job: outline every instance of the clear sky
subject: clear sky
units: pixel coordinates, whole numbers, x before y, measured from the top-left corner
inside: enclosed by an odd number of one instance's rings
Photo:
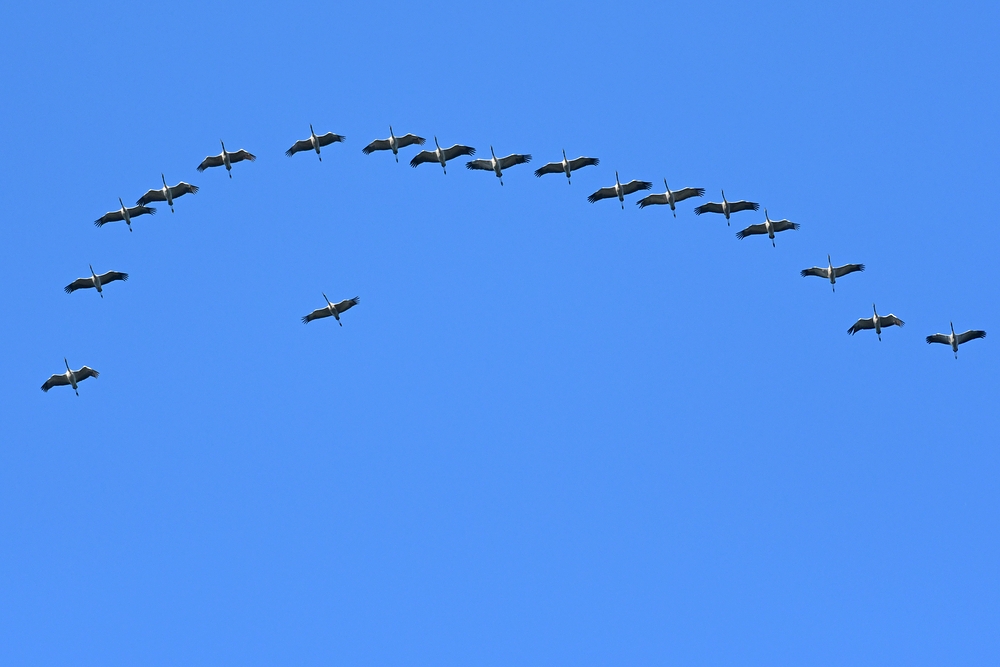
[[[996,3],[663,3],[458,3],[422,8],[375,1],[355,4],[136,3],[13,3],[0,20],[0,242],[3,372],[0,389],[0,663],[12,665],[480,665],[995,665],[1000,659],[1000,322],[997,311],[998,60]],[[360,149],[391,126],[398,132],[535,157],[497,182],[491,173],[406,164],[417,150],[363,156]],[[623,178],[706,188],[706,198],[666,210],[585,198]],[[92,220],[160,184],[160,173],[202,189],[133,223],[95,228]],[[73,390],[38,391],[64,358],[102,373]],[[868,265],[836,286],[798,274],[827,257]],[[322,154],[283,155],[310,125],[348,137]],[[950,323],[991,333],[953,353],[923,340]],[[573,177],[531,175],[562,151],[602,159]],[[221,140],[257,154],[258,161],[196,173]],[[342,319],[301,324],[300,317],[323,304],[322,294],[362,301]],[[902,329],[845,334],[874,304],[906,321]],[[761,212],[695,217],[693,206],[720,198],[760,201]],[[89,272],[128,271],[128,282],[66,295],[63,286]],[[763,208],[802,229],[737,241],[735,231],[763,220]]]

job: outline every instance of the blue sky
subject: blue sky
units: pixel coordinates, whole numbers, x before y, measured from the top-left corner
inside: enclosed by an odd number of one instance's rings
[[[0,120],[4,362],[0,504],[0,659],[11,665],[509,665],[880,665],[995,664],[1000,650],[1000,518],[996,251],[1000,237],[990,206],[998,181],[997,7],[992,4],[850,3],[819,9],[801,3],[593,6],[578,3],[410,6],[371,2],[356,5],[24,4],[6,9],[0,28]],[[677,211],[586,201],[617,169],[623,178],[706,188],[708,200],[748,198],[802,227],[777,239],[733,237],[763,213],[695,217],[687,201]],[[535,156],[531,165],[507,171],[502,189],[490,173],[406,165],[413,153],[361,155],[390,125],[402,133]],[[160,173],[202,188],[132,225],[92,226],[93,219],[159,184]],[[65,358],[100,370],[80,391],[37,389]],[[863,262],[868,270],[830,286],[797,274],[830,253],[835,263]],[[199,174],[194,169],[222,140],[257,154],[257,162]],[[572,179],[530,174],[563,150],[602,159]],[[310,125],[348,137],[322,154],[282,155]],[[90,265],[131,274],[104,292],[62,293]],[[991,332],[959,353],[923,341],[949,324]],[[873,303],[907,321],[903,329],[845,335]],[[323,304],[321,293],[362,302],[342,318],[301,325],[300,317]]]

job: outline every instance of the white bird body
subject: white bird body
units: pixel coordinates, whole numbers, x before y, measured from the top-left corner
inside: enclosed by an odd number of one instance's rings
[[[956,334],[954,328],[953,323],[950,323],[951,334],[934,334],[926,337],[927,344],[938,343],[945,344],[950,346],[954,353],[955,359],[957,359],[959,345],[963,344],[971,340],[986,338],[986,332],[982,330],[969,330],[960,334]]]
[[[546,174],[557,173],[563,173],[567,178],[569,184],[571,184],[571,172],[587,166],[594,166],[599,164],[599,158],[593,158],[581,156],[573,160],[567,159],[564,148],[562,152],[563,157],[561,161],[548,163],[533,172],[537,178]]]
[[[873,317],[859,319],[853,326],[848,329],[848,333],[852,335],[862,330],[875,329],[880,342],[881,338],[882,329],[887,327],[894,326],[902,327],[905,323],[900,319],[891,313],[885,316],[878,315],[877,310],[873,302]]]
[[[500,182],[503,186],[503,170],[519,164],[529,163],[532,157],[530,154],[513,154],[500,158],[496,157],[492,146],[490,146],[491,158],[488,160],[484,159],[472,160],[466,163],[467,168],[471,170],[492,170]]]
[[[475,154],[475,148],[468,146],[456,144],[446,149],[441,148],[435,135],[435,151],[424,150],[419,153],[411,160],[410,165],[414,168],[425,162],[438,162],[442,167],[445,174],[447,161],[463,155],[468,155],[470,156]]]
[[[119,198],[120,206],[119,210],[108,212],[94,222],[95,226],[100,227],[108,223],[118,221],[125,221],[131,233],[131,221],[132,217],[146,214],[155,214],[156,209],[140,205],[130,208],[125,206],[121,198]]]
[[[165,176],[161,172],[161,179],[164,187],[150,190],[137,200],[137,205],[142,206],[155,201],[163,201],[168,204],[172,212],[174,212],[174,199],[188,193],[193,194],[198,193],[199,187],[182,181],[174,186],[168,186],[165,180]]]
[[[830,255],[828,253],[828,267],[813,267],[800,271],[802,277],[814,276],[828,279],[835,293],[835,288],[836,278],[855,272],[862,272],[866,269],[864,264],[848,264],[837,267],[833,267]]]
[[[346,299],[336,304],[331,303],[324,292],[323,296],[327,303],[327,306],[313,311],[309,314],[302,317],[302,321],[307,324],[313,320],[333,316],[342,327],[340,320],[340,314],[359,303],[359,296],[352,299]]]
[[[616,198],[620,201],[622,210],[624,210],[624,196],[642,190],[648,190],[652,188],[652,183],[647,181],[633,180],[625,184],[620,183],[618,172],[616,170],[616,181],[615,185],[599,189],[588,197],[589,203],[594,203],[602,199],[612,198]]]
[[[321,147],[335,143],[345,141],[345,136],[329,132],[323,135],[316,135],[312,126],[310,123],[310,137],[306,139],[295,142],[286,152],[286,156],[290,157],[298,152],[310,150],[314,151],[322,162]]]
[[[90,367],[84,366],[75,371],[71,370],[67,360],[64,357],[64,362],[66,369],[65,373],[54,374],[44,383],[41,388],[43,392],[48,392],[48,390],[55,386],[63,386],[70,385],[78,397],[78,383],[90,377],[98,377],[99,373]]]
[[[730,224],[730,217],[732,213],[748,210],[759,210],[759,204],[755,202],[751,202],[744,200],[729,202],[726,198],[723,190],[721,203],[710,202],[695,208],[694,211],[696,215],[701,215],[705,213],[719,213],[723,214],[727,222],[728,227]]]
[[[765,208],[765,222],[757,225],[751,225],[736,234],[737,239],[742,239],[747,236],[761,234],[766,234],[772,242],[772,246],[775,247],[774,240],[776,232],[799,229],[800,225],[785,219],[777,221],[771,221]]]
[[[677,191],[671,191],[664,178],[665,193],[648,195],[637,202],[637,205],[641,208],[652,205],[669,205],[674,217],[676,218],[676,203],[694,197],[699,197],[704,196],[704,188],[683,188]]]
[[[103,299],[103,286],[111,282],[119,280],[124,281],[128,279],[128,274],[116,271],[109,271],[103,274],[96,274],[90,265],[91,276],[86,278],[80,278],[69,284],[63,290],[67,293],[71,293],[79,289],[95,288]]]
[[[376,151],[387,150],[391,150],[398,164],[398,152],[400,148],[412,145],[424,145],[425,139],[413,134],[407,134],[401,137],[396,137],[390,124],[390,135],[388,139],[374,140],[361,151],[367,155]]]
[[[231,170],[232,164],[238,162],[246,160],[255,161],[257,157],[244,149],[234,152],[230,152],[225,149],[224,142],[220,140],[222,147],[222,154],[215,156],[207,156],[197,168],[199,172],[212,167],[224,166],[232,179]]]

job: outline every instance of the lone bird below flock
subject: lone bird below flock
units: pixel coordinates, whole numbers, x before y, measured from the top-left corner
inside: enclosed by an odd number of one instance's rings
[[[879,316],[873,302],[873,317],[860,319],[851,327],[848,330],[848,334],[853,335],[859,331],[864,330],[874,329],[880,341],[882,329],[891,326],[897,326],[902,327],[904,322],[891,313],[885,316]]]
[[[653,205],[669,205],[676,219],[676,203],[692,197],[703,197],[705,190],[702,188],[683,188],[677,191],[671,191],[664,178],[664,184],[666,189],[666,193],[649,195],[639,200],[636,204],[641,208]]]
[[[771,221],[765,208],[765,222],[760,224],[752,225],[736,233],[737,239],[742,239],[751,235],[760,235],[767,234],[772,243],[775,248],[775,233],[790,230],[798,230],[800,225],[785,219],[777,221]]]
[[[152,202],[159,202],[164,201],[169,205],[172,213],[174,212],[174,199],[188,193],[193,194],[198,193],[199,187],[185,182],[180,182],[174,186],[167,186],[164,175],[161,172],[161,179],[163,183],[163,187],[159,189],[150,189],[137,201],[137,205],[144,206]]]
[[[95,288],[103,299],[103,291],[102,286],[117,280],[127,281],[129,277],[127,273],[115,271],[109,271],[101,275],[96,274],[90,265],[91,277],[78,278],[64,288],[66,293],[71,293],[79,289]]]
[[[565,150],[562,150],[563,158],[561,162],[552,162],[542,166],[534,172],[536,177],[540,177],[546,174],[563,173],[567,176],[568,184],[571,184],[571,172],[587,166],[596,166],[600,162],[599,158],[594,158],[581,156],[573,160],[567,160]]]
[[[222,151],[219,155],[206,157],[197,168],[198,172],[203,172],[207,168],[224,166],[232,179],[231,172],[231,164],[246,160],[255,161],[256,157],[244,149],[234,152],[229,152],[225,150],[224,142],[220,141],[222,147]]]
[[[310,123],[310,138],[295,142],[291,148],[286,151],[286,156],[290,157],[296,153],[303,151],[314,150],[321,161],[320,148],[338,142],[344,142],[347,137],[330,132],[320,136],[316,135]]]
[[[501,186],[503,186],[502,171],[516,165],[528,163],[533,157],[529,154],[512,154],[499,159],[496,157],[492,145],[491,148],[491,159],[480,159],[468,161],[465,166],[471,170],[476,170],[493,171],[500,181]]]
[[[710,202],[695,208],[694,211],[696,215],[701,215],[707,213],[720,213],[724,215],[727,221],[727,227],[730,223],[730,215],[733,213],[748,210],[758,211],[760,207],[758,203],[742,200],[734,202],[728,202],[722,190],[722,197],[723,201],[719,203]]]
[[[603,188],[588,196],[588,202],[594,203],[600,200],[610,198],[617,197],[621,204],[622,210],[624,210],[624,196],[642,190],[648,190],[652,188],[652,183],[647,181],[633,180],[625,184],[620,184],[618,172],[616,170],[616,185]]]
[[[52,375],[41,387],[42,391],[46,392],[54,386],[60,386],[71,385],[78,397],[78,383],[90,377],[98,377],[99,373],[86,365],[75,371],[71,370],[67,361],[64,357],[64,362],[66,366],[66,372]]]
[[[957,360],[958,346],[971,340],[986,338],[986,332],[982,330],[969,330],[960,334],[955,334],[953,323],[950,323],[951,330],[951,334],[934,334],[926,337],[927,344],[937,343],[950,345],[953,351]]]
[[[814,276],[821,277],[829,280],[832,286],[833,291],[835,292],[835,287],[836,279],[854,272],[862,272],[866,269],[864,264],[848,264],[834,268],[828,253],[828,267],[813,267],[800,271],[801,277]]]
[[[120,197],[119,200],[121,207],[118,211],[112,211],[105,214],[94,222],[97,227],[101,227],[107,223],[119,221],[125,221],[131,233],[131,219],[140,215],[149,214],[151,215],[156,213],[156,209],[140,205],[130,208],[125,206]]]
[[[376,151],[391,150],[398,164],[398,149],[412,145],[425,145],[425,139],[413,134],[407,134],[401,137],[396,137],[390,125],[390,135],[388,139],[380,140],[375,140],[361,150],[366,156]]]
[[[475,154],[475,148],[468,146],[456,144],[446,149],[441,149],[435,135],[434,139],[436,148],[432,151],[426,150],[420,152],[410,161],[410,166],[414,168],[423,163],[430,162],[438,162],[442,167],[446,175],[446,162],[460,156],[471,156]]]
[[[323,296],[327,303],[326,307],[315,310],[302,318],[303,323],[308,323],[317,319],[333,316],[338,322],[342,326],[339,315],[359,303],[359,296],[352,299],[346,299],[336,304],[331,303],[324,292]]]

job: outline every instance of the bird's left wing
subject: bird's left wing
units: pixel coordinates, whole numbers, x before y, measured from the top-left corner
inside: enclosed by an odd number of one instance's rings
[[[534,171],[535,177],[540,177],[547,174],[560,173],[563,171],[562,163],[558,162],[551,162],[553,163],[548,163],[539,168]]]
[[[885,316],[879,316],[879,320],[880,326],[884,327],[893,326],[898,326],[902,327],[905,323],[900,319],[891,313]]]
[[[230,154],[230,162],[232,163],[246,160],[251,161],[255,161],[257,157],[242,148],[238,151]]]
[[[318,142],[320,146],[326,146],[334,143],[346,141],[346,136],[333,133],[332,131],[317,137]]]
[[[194,194],[198,192],[200,188],[197,186],[184,182],[179,182],[178,184],[170,188],[171,196],[175,198],[189,193]]]
[[[110,282],[119,280],[124,281],[128,281],[128,274],[123,272],[113,271],[109,271],[98,276],[102,284],[106,284]]]
[[[87,366],[83,366],[78,370],[74,371],[73,373],[77,381],[80,382],[86,379],[91,377],[95,377],[95,378],[99,376],[99,372]]]
[[[360,300],[359,297],[356,297],[352,299],[346,299],[334,305],[339,314],[343,312],[358,304]]]
[[[301,140],[296,142],[285,152],[286,156],[291,156],[298,152],[302,151],[306,151],[312,149],[312,145],[311,140]]]
[[[794,223],[788,220],[780,220],[778,221],[773,221],[772,223],[775,232],[778,232],[790,230],[797,230],[801,227],[798,223]]]
[[[71,293],[79,289],[90,288],[94,287],[93,278],[78,278],[64,288],[66,293]]]
[[[375,140],[363,148],[362,151],[366,156],[376,151],[389,150],[391,149],[390,141],[387,139],[383,140]]]
[[[758,203],[741,200],[742,201],[730,202],[729,205],[731,213],[748,210],[759,211],[759,205]]]
[[[986,338],[986,332],[983,330],[969,330],[956,336],[957,343],[962,344],[971,340],[978,339]]]
[[[527,163],[531,161],[532,157],[530,154],[512,154],[499,159],[501,169],[507,169],[513,166]]]
[[[697,215],[701,215],[707,213],[723,213],[723,208],[721,203],[709,202],[700,206],[699,206],[694,209],[694,213]]]
[[[140,205],[134,207],[128,208],[128,212],[131,217],[135,217],[146,214],[150,214],[151,215],[156,213],[156,209],[146,206]]]
[[[426,140],[422,137],[410,133],[401,137],[397,137],[397,146],[400,148],[416,144],[417,145],[423,145]]]
[[[838,278],[854,272],[860,272],[865,270],[865,264],[847,264],[839,267],[833,267],[834,275]]]
[[[161,189],[150,189],[141,197],[136,202],[137,206],[144,206],[152,202],[166,201],[166,197]]]
[[[652,205],[665,205],[670,203],[666,194],[651,194],[637,201],[637,205],[641,208]]]
[[[704,196],[705,190],[702,188],[685,188],[673,192],[675,203],[693,197],[700,197]]]
[[[197,168],[198,172],[203,172],[207,168],[222,166],[224,165],[224,158],[220,155],[215,156],[207,156]]]
[[[950,336],[945,334],[938,333],[926,337],[926,341],[928,344],[937,343],[943,344],[950,345]]]
[[[483,159],[477,159],[466,162],[466,167],[471,170],[479,170],[492,171],[493,168],[491,160]]]
[[[435,151],[423,150],[411,159],[410,166],[414,168],[423,163],[438,161]]]
[[[768,233],[766,225],[762,223],[762,224],[751,225],[735,234],[737,239],[742,239],[750,235],[760,235]]]
[[[848,329],[848,333],[852,335],[859,331],[864,330],[875,329],[874,318],[864,318],[858,320],[853,326]]]
[[[475,148],[463,145],[456,144],[442,151],[446,161],[453,159],[459,156],[471,156],[475,154]]]
[[[322,307],[324,308],[317,309],[313,311],[309,314],[302,317],[303,323],[308,323],[313,320],[331,316],[331,313],[328,307]]]
[[[638,180],[633,180],[622,185],[622,190],[625,195],[639,191],[652,189],[652,183],[650,182]]]
[[[46,392],[54,386],[62,386],[71,384],[68,378],[65,374],[53,374],[41,387],[42,391]]]
[[[598,165],[600,161],[599,158],[594,158],[581,156],[573,160],[569,160],[568,164],[571,172],[572,171],[588,166],[594,166]],[[560,169],[561,171],[561,164]]]

